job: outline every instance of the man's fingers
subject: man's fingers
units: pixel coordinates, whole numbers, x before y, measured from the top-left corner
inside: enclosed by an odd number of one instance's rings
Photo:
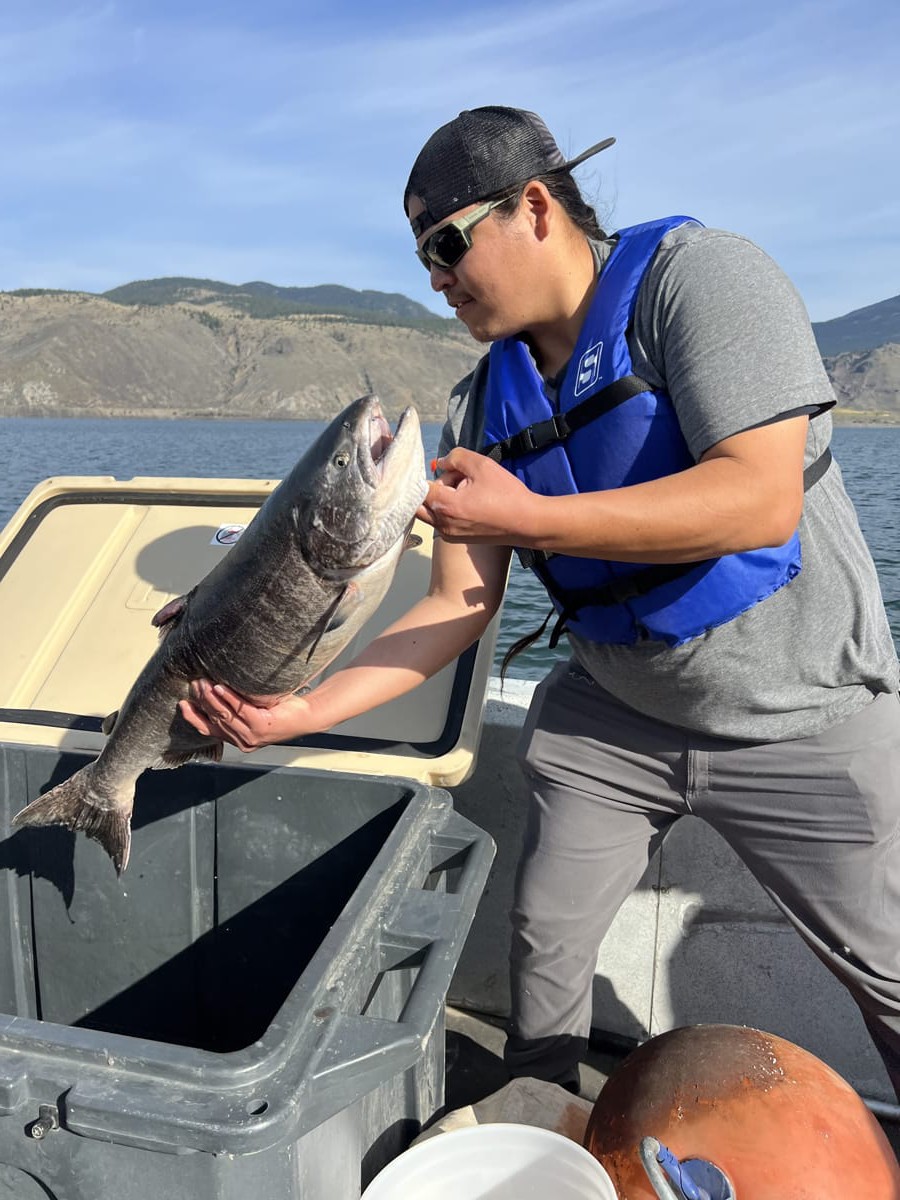
[[[248,753],[270,743],[265,731],[271,720],[267,710],[278,702],[279,697],[272,697],[270,705],[250,700],[222,684],[212,684],[208,679],[197,679],[190,683],[190,699],[179,701],[179,707],[186,720],[201,734],[218,738]]]
[[[226,685],[221,683],[212,684],[205,680],[203,682],[210,695],[215,697],[236,711],[238,711],[243,703],[245,698]]]
[[[182,700],[178,702],[180,711],[189,724],[204,736],[217,738],[235,746],[243,752],[248,753],[260,747],[260,742],[245,723],[236,720],[229,714],[228,721],[202,713],[191,701]]]
[[[239,714],[243,705],[243,700],[235,693],[221,685],[213,685],[207,680],[201,679],[193,682],[191,686],[191,693],[195,700],[209,716],[226,724],[230,724],[235,716]]]
[[[185,700],[180,700],[178,706],[181,714],[187,722],[199,732],[205,736],[210,736],[213,732],[211,725],[206,717],[191,701]]]
[[[452,448],[443,458],[437,459],[435,465],[439,471],[444,472],[449,470],[464,471],[466,465],[483,457],[477,452],[458,446]]]
[[[438,479],[429,485],[430,489],[445,488],[447,487],[454,488],[463,480],[468,477],[463,472],[453,467],[448,467],[443,469]]]
[[[226,739],[244,753],[249,753],[265,744],[251,728],[243,722],[234,722],[223,728],[223,732]]]

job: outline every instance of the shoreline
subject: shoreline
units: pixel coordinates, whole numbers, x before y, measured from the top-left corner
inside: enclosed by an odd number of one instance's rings
[[[211,421],[271,422],[328,422],[341,410],[324,410],[320,413],[298,414],[275,412],[261,414],[199,410],[174,412],[159,410],[140,412],[105,409],[47,412],[0,411],[0,420],[94,420]],[[435,415],[419,408],[420,423],[444,424],[447,414]],[[406,406],[400,405],[396,406],[384,405],[385,416],[391,420],[396,419]]]
[[[294,422],[320,422],[329,420],[336,414],[331,410],[308,414],[286,413],[246,413],[203,410],[174,412],[170,410],[152,409],[144,412],[103,408],[94,410],[29,411],[0,409],[0,419],[13,420],[71,420],[94,419],[175,421],[179,420],[267,422],[271,421]],[[834,427],[887,428],[900,426],[900,412],[880,415],[878,420],[873,414],[836,411],[831,410]],[[437,415],[419,408],[419,418],[422,423],[443,424],[446,419],[446,411]],[[399,405],[395,411],[389,405],[385,411],[391,420],[403,410]]]

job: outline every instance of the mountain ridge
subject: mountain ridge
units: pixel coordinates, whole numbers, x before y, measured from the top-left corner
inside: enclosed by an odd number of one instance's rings
[[[360,394],[376,391],[390,417],[414,403],[423,419],[444,420],[448,388],[472,369],[483,351],[460,325],[449,322],[439,328],[355,321],[329,314],[295,314],[260,320],[222,304],[126,305],[83,293],[20,295],[0,294],[0,416],[169,416],[325,419]]]
[[[442,318],[420,303],[398,293],[353,289],[336,283],[302,287],[276,285],[261,281],[233,284],[205,278],[176,276],[132,281],[101,293],[77,292],[60,289],[20,289],[6,294],[20,296],[65,294],[90,296],[129,306],[162,306],[181,303],[202,306],[217,303],[259,319],[302,314],[338,315],[365,323],[410,325],[438,329],[443,325],[452,325],[452,319]]]
[[[18,289],[4,294],[24,296],[65,294],[95,296],[126,305],[159,305],[185,303],[201,306],[217,302],[262,319],[295,314],[328,314],[368,321],[417,325],[423,321],[429,327],[453,326],[452,318],[441,317],[422,304],[399,293],[387,293],[370,289],[358,290],[338,284],[324,284],[308,286],[278,285],[259,280],[238,284],[203,278],[174,276],[132,281],[101,293],[80,292],[63,289]],[[900,294],[831,319],[811,323],[822,357],[834,357],[844,352],[870,350],[889,343],[900,343]]]
[[[832,358],[847,352],[873,350],[891,343],[900,343],[900,294],[887,299],[826,321],[813,323],[813,329],[821,354],[826,358]]]
[[[364,391],[377,391],[390,416],[414,402],[424,420],[444,420],[448,390],[474,367],[483,350],[457,321],[439,316],[402,294],[361,291],[330,284],[307,288],[282,287],[258,280],[236,285],[185,276],[128,283],[101,295],[60,289],[21,289],[0,294],[0,416],[53,415],[281,417],[323,419]],[[900,423],[900,296],[812,326],[838,401],[837,421]]]

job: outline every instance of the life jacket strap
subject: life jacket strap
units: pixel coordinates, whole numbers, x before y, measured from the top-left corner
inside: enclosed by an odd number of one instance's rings
[[[547,569],[547,561],[554,556],[540,550],[518,549],[517,554],[522,565],[535,571],[551,596],[562,608],[549,640],[550,650],[555,648],[566,629],[566,622],[582,608],[588,606],[606,607],[626,603],[680,577],[709,560],[705,560],[668,564],[653,564],[636,572],[616,578],[606,585],[563,591]],[[808,491],[822,478],[833,460],[830,448],[826,449],[804,472],[804,492]]]
[[[616,380],[565,412],[555,414],[550,418],[527,427],[506,439],[484,446],[482,453],[498,462],[504,459],[513,459],[563,441],[572,433],[608,412],[627,400],[651,389],[650,384],[632,373]]]
[[[822,454],[804,470],[804,493],[817,483],[829,468],[833,460],[833,458],[830,447],[826,447]]]

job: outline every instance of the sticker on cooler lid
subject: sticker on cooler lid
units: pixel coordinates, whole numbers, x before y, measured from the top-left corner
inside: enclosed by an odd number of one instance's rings
[[[240,524],[227,524],[220,527],[216,532],[209,545],[230,546],[237,542],[246,528],[246,525]]]

